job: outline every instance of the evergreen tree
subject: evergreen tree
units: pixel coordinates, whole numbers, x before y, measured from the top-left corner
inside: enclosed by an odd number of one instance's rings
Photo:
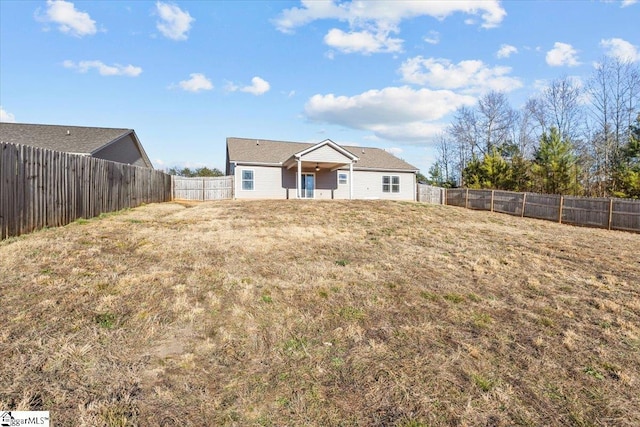
[[[629,142],[621,149],[621,163],[614,175],[614,190],[612,194],[617,197],[636,198],[640,198],[640,114],[639,114],[634,125],[630,126]]]
[[[540,138],[540,144],[535,153],[535,157],[532,169],[534,175],[538,180],[539,189],[546,193],[555,194],[566,194],[570,193],[577,194],[578,190],[578,186],[576,178],[578,173],[577,166],[577,159],[574,153],[572,145],[566,138],[562,138],[557,128],[552,127],[549,133],[543,133]]]
[[[468,188],[482,189],[480,188],[503,189],[509,189],[509,184],[511,180],[511,168],[508,162],[503,158],[498,149],[493,147],[489,153],[484,156],[482,160],[474,157],[467,165],[463,172],[463,176]]]

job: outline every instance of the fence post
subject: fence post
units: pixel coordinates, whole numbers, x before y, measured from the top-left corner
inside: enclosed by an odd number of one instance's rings
[[[561,194],[560,200],[559,213],[559,217],[558,222],[561,223],[562,223],[562,216],[563,208],[564,198]]]
[[[610,198],[609,204],[609,208],[608,225],[608,230],[611,230],[612,223],[613,207],[613,198]]]
[[[493,212],[494,212],[494,194],[495,190],[492,190],[491,192],[491,196],[490,211]]]
[[[526,204],[526,200],[527,192],[523,193],[523,199],[522,204],[521,217],[524,217]]]
[[[468,188],[466,189],[465,208],[468,209],[469,194],[469,190]]]

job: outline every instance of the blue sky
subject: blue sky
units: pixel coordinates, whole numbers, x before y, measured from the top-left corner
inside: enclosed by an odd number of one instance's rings
[[[435,139],[446,127],[457,107],[473,105],[487,90],[505,91],[516,109],[550,80],[566,76],[585,82],[592,73],[593,63],[608,54],[640,62],[640,3],[636,0],[612,1],[517,1],[162,1],[24,1],[0,0],[0,120],[10,122],[134,128],[156,168],[209,166],[224,170],[226,136],[311,142],[330,139],[338,143],[384,148],[426,172],[435,159]]]

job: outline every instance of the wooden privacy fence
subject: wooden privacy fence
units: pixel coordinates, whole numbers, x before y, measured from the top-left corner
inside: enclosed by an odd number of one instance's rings
[[[435,204],[445,204],[445,195],[446,189],[425,184],[417,183],[417,201]]]
[[[153,169],[128,165],[85,156],[21,145],[0,143],[0,239],[23,234],[45,227],[63,226],[79,218],[89,218],[105,213],[138,206],[144,203],[171,201],[171,176]]]
[[[213,177],[188,177],[172,176],[173,186],[173,199],[180,200],[193,200],[204,201],[228,199],[233,199],[233,176]]]
[[[550,220],[568,224],[609,229],[640,232],[640,201],[626,199],[604,198],[587,198],[547,194],[523,193],[495,190],[446,189],[446,204],[473,209],[504,213],[524,217]]]

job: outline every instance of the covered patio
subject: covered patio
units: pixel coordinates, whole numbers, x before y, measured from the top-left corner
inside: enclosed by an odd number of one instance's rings
[[[287,160],[284,164],[288,171],[296,167],[296,198],[301,199],[310,199],[315,197],[316,179],[316,174],[325,172],[335,172],[348,166],[348,175],[347,179],[349,187],[349,199],[353,199],[353,166],[358,161],[358,157],[334,143],[334,142],[328,139],[297,153],[296,153]]]

